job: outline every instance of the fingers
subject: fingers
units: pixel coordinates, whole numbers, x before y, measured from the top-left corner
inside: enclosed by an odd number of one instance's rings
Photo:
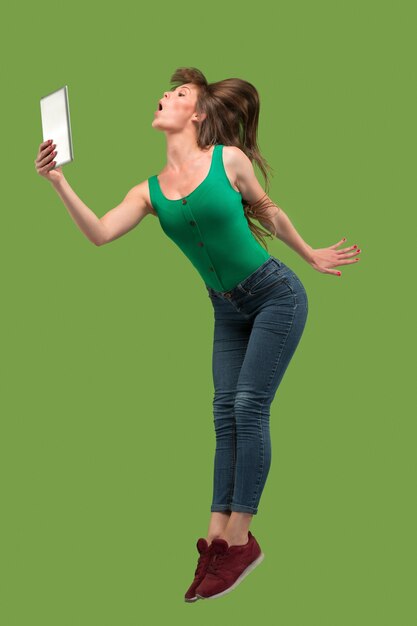
[[[335,251],[339,254],[342,254],[349,251],[354,250],[356,251],[357,247],[356,243],[355,245],[337,250]],[[334,246],[330,246],[333,248],[334,248]]]
[[[355,256],[361,252],[361,250],[358,250],[349,255],[346,255],[346,257],[350,257],[343,260],[339,260],[337,261],[337,265],[346,265],[355,263],[359,261],[360,259]],[[333,270],[329,268],[325,268],[325,273],[333,274],[334,275],[341,276],[341,272],[337,270]],[[349,260],[352,256],[356,257],[350,260]]]
[[[44,166],[38,169],[39,174],[44,174],[46,173],[55,167],[56,163],[56,161],[51,161]]]
[[[57,144],[53,144],[52,140],[48,140],[45,142],[41,143],[38,152],[35,162],[40,163],[45,157],[50,155],[51,151],[53,150],[56,145]]]
[[[333,270],[329,268],[323,268],[322,273],[334,275],[339,276],[341,276],[341,272],[338,270]]]
[[[51,148],[52,144],[52,140],[48,140],[40,144],[36,160],[39,161],[47,154],[48,154]]]
[[[340,258],[337,258],[336,262],[337,264],[342,263],[345,259],[349,259],[361,253],[361,249],[355,249],[349,253],[349,250],[352,250],[352,248],[348,248],[350,249],[346,249],[346,251],[338,251],[342,254],[340,254]]]
[[[346,239],[345,237],[343,238],[337,243],[331,246],[329,246],[329,248],[333,248],[334,249],[340,245],[347,240]]]
[[[57,163],[53,160],[57,153],[56,149],[56,144],[53,143],[53,140],[48,140],[41,143],[39,149],[38,154],[35,160],[35,164],[39,174],[43,174],[53,167]]]

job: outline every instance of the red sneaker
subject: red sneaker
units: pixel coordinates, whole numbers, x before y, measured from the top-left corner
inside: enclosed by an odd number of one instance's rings
[[[212,542],[209,546],[205,538],[199,538],[196,545],[197,549],[200,554],[195,572],[194,580],[185,594],[184,598],[186,602],[194,602],[198,599],[195,593],[195,589],[202,581],[204,577],[212,555]]]
[[[206,575],[195,591],[197,598],[206,599],[212,599],[222,596],[231,591],[265,558],[257,541],[250,531],[248,531],[248,542],[243,545],[229,545],[226,540],[219,538],[214,538],[210,546],[213,551],[213,556],[208,565]]]

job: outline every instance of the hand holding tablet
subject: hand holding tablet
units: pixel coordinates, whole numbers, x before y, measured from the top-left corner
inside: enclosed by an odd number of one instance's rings
[[[56,146],[51,139],[40,144],[37,156],[35,162],[36,169],[39,174],[52,182],[60,180],[64,177],[61,168],[55,166],[57,161],[54,161],[56,149]]]

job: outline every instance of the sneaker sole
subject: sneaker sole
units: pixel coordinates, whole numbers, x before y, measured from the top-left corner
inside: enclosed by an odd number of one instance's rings
[[[264,558],[264,553],[261,553],[259,557],[252,562],[241,574],[238,578],[230,587],[223,591],[214,595],[208,596],[207,597],[196,594],[197,599],[209,600],[217,598],[223,596],[236,588],[248,574],[262,562]]]

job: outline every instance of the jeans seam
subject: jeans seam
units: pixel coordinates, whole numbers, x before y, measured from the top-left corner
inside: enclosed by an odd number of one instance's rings
[[[216,512],[216,508],[218,511],[219,512],[226,511],[230,511],[230,505],[212,504],[211,508],[211,512]]]
[[[258,508],[256,507],[245,505],[241,505],[237,503],[235,503],[230,506],[234,508],[229,509],[232,511],[236,511],[238,509],[235,507],[239,507],[240,509],[244,509],[243,513],[244,512],[248,512],[254,514],[257,512]],[[249,509],[249,511],[246,510]]]
[[[274,369],[270,376],[265,394],[267,395],[271,385],[271,383],[275,374],[290,333],[293,326],[295,315],[295,311],[297,304],[296,295],[289,284],[287,283],[291,290],[293,294],[295,301],[295,305],[294,307],[290,325],[284,341],[276,361]],[[258,496],[258,493],[260,481],[264,467],[264,460],[265,456],[264,443],[262,428],[262,411],[264,407],[266,401],[265,398],[261,405],[259,415],[259,421],[261,434],[262,444],[262,469],[259,473],[259,476],[252,502],[255,503]],[[253,503],[253,508],[255,508]]]
[[[236,447],[237,443],[236,438],[236,418],[234,412],[233,414],[234,418],[233,431],[233,440],[235,444],[233,448],[232,474],[231,488],[229,493],[229,497],[228,499],[230,503],[229,506],[231,506],[233,499],[234,486],[236,482]]]

